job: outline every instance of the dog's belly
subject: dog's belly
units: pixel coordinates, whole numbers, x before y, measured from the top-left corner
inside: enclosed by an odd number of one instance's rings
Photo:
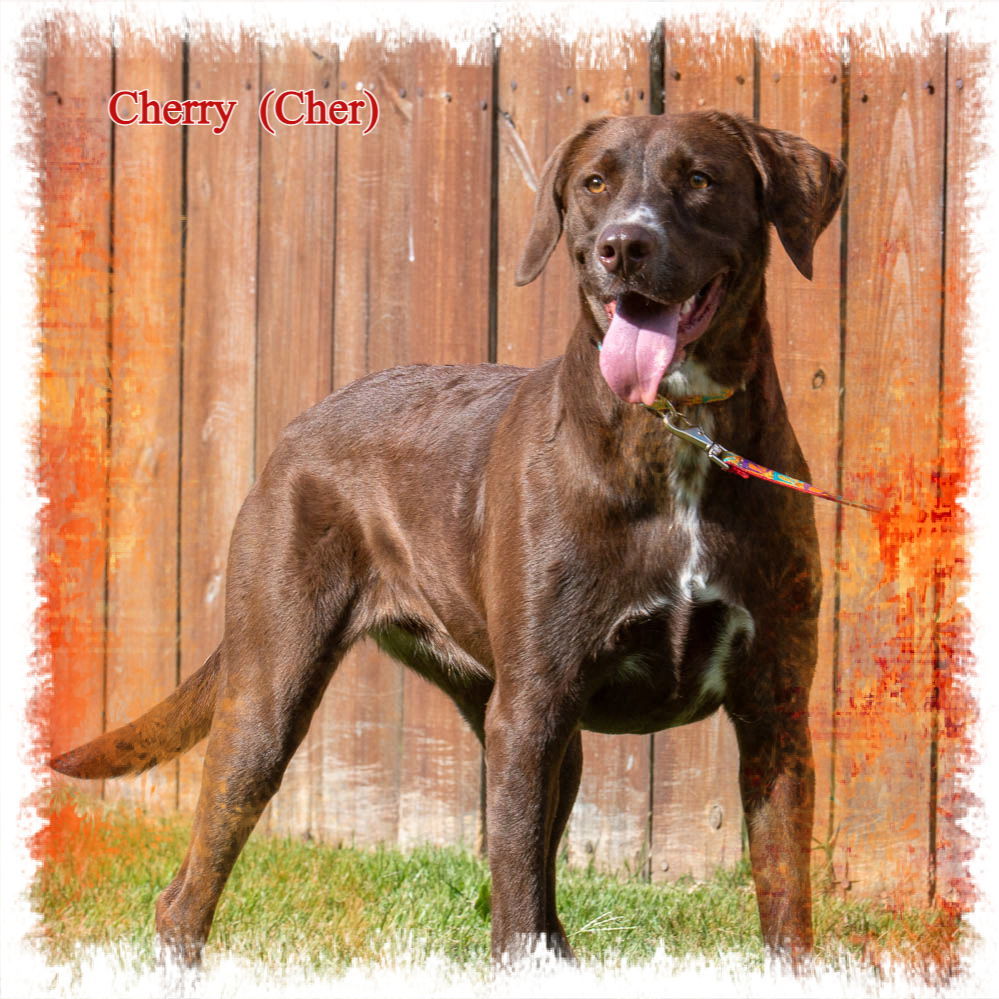
[[[753,619],[745,608],[734,602],[708,596],[697,602],[682,600],[662,608],[658,613],[629,621],[618,633],[613,649],[607,652],[600,662],[608,679],[592,695],[582,716],[583,728],[598,732],[643,734],[693,722],[713,713],[725,700],[728,670],[748,652],[754,632]]]

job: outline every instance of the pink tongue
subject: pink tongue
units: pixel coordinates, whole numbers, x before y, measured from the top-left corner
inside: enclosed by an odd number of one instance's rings
[[[609,387],[625,402],[651,404],[655,401],[660,383],[676,352],[679,305],[671,306],[638,303],[631,299],[619,299],[602,344],[600,355],[600,369]]]

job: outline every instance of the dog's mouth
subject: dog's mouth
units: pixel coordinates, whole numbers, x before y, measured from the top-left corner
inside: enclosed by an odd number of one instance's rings
[[[724,273],[720,273],[681,303],[661,303],[634,292],[628,292],[605,305],[610,321],[600,351],[600,370],[607,384],[624,402],[651,405],[655,402],[660,383],[672,366],[682,364],[686,347],[703,334],[714,316],[723,297]]]

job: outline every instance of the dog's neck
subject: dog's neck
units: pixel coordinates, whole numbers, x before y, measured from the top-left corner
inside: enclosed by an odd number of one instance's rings
[[[761,276],[747,294],[729,295],[729,303],[749,302],[743,309],[731,304],[720,312],[710,331],[687,349],[686,359],[663,380],[664,394],[675,401],[694,396],[715,396],[733,390],[731,404],[712,404],[712,417],[720,419],[725,408],[740,414],[748,402],[762,421],[768,418],[774,407],[783,405],[773,363],[771,336],[766,314],[764,281]],[[628,433],[632,423],[641,429],[650,417],[643,406],[627,404],[616,398],[599,371],[599,346],[608,323],[601,303],[580,292],[580,316],[559,370],[559,388],[568,419],[578,418],[591,425],[595,420],[610,433]],[[742,420],[724,420],[736,433]]]
[[[673,436],[645,406],[622,402],[605,382],[599,366],[599,345],[604,331],[584,298],[579,321],[557,371],[552,417],[567,436],[569,461],[576,488],[586,490],[589,503],[601,500],[631,509],[654,509],[662,502],[664,489],[674,493],[689,486],[699,496],[698,480],[706,471],[710,460]],[[669,395],[695,395],[713,385],[737,390],[724,401],[689,406],[684,412],[721,445],[763,461],[779,462],[786,442],[770,437],[786,424],[786,412],[776,373],[761,281],[758,294],[742,316],[725,316],[694,345],[678,374],[666,378],[664,385]]]

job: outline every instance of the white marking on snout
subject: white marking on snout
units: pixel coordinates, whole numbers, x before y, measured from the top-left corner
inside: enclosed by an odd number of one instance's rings
[[[630,224],[643,226],[653,231],[658,235],[663,235],[664,228],[658,215],[648,204],[638,204],[627,214],[614,220],[611,224],[618,225]]]

